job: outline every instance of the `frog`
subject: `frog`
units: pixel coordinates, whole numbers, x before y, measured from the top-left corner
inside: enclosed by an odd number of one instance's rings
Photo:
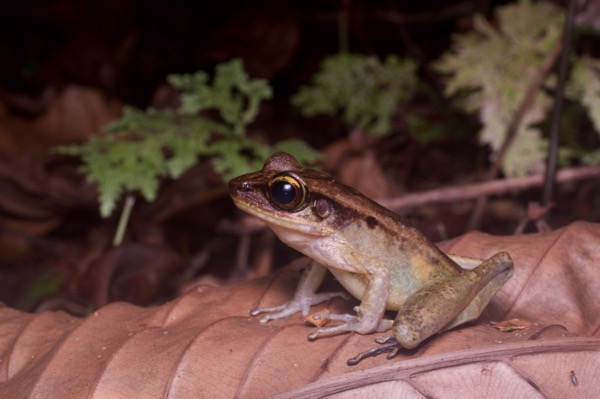
[[[279,152],[268,157],[261,170],[236,177],[229,182],[229,193],[235,205],[243,211],[260,219],[286,244],[311,259],[303,271],[292,299],[278,306],[250,309],[252,317],[262,314],[261,323],[288,317],[298,312],[307,317],[311,307],[336,297],[347,297],[345,292],[318,292],[328,269],[347,292],[360,301],[353,314],[316,313],[314,319],[326,319],[333,322],[308,333],[308,340],[350,332],[361,334],[381,333],[391,329],[393,334],[380,342],[392,343],[377,352],[385,350],[397,353],[401,348],[414,349],[432,336],[477,319],[497,292],[513,274],[513,262],[508,252],[498,252],[486,260],[446,254],[402,217],[325,173],[314,169],[305,168],[289,153]],[[384,317],[387,310],[397,315],[394,319]]]

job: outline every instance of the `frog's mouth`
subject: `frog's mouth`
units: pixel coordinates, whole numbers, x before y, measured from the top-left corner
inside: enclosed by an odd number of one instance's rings
[[[240,209],[260,219],[272,228],[278,235],[285,234],[285,229],[291,232],[299,233],[319,237],[330,236],[334,232],[322,223],[314,222],[306,219],[300,216],[296,216],[292,213],[281,214],[276,211],[265,211],[263,208],[255,206],[249,202],[241,200],[238,198],[232,198],[236,206]]]

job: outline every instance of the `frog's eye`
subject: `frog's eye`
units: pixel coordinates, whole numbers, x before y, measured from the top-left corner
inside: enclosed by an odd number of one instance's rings
[[[283,210],[290,211],[299,210],[305,203],[305,199],[307,195],[307,191],[303,183],[297,178],[288,174],[281,174],[275,176],[270,182],[268,188],[268,192],[271,202],[274,206]]]

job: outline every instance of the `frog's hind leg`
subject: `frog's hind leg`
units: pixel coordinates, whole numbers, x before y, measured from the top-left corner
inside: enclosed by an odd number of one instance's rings
[[[502,252],[485,261],[479,266],[471,270],[467,270],[457,275],[439,280],[422,288],[409,297],[400,308],[393,324],[393,335],[404,348],[412,349],[431,336],[463,322],[477,318],[490,299],[512,272],[512,261],[506,252]],[[483,290],[487,294],[478,297]],[[502,278],[497,277],[504,274]]]
[[[389,352],[388,358],[395,356],[401,348],[411,349],[417,347],[421,342],[435,334],[474,319],[478,317],[494,295],[510,277],[513,271],[513,263],[508,253],[502,252],[483,262],[477,267],[452,278],[441,280],[418,291],[409,298],[399,310],[393,325],[394,336],[385,338],[378,342],[384,345],[362,353],[347,362],[350,366],[356,364],[365,357],[374,356],[383,352]],[[464,303],[469,303],[465,308]]]
[[[477,319],[496,293],[512,275],[514,270],[513,263],[509,255],[505,252],[501,252],[488,259],[469,272],[476,272],[485,279],[484,275],[491,279],[479,292],[475,297],[463,311],[443,329],[447,330],[470,321]]]

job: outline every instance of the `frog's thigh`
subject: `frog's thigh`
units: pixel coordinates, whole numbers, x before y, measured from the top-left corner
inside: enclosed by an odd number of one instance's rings
[[[479,292],[464,310],[451,322],[446,326],[444,331],[467,322],[477,319],[496,293],[512,275],[513,271],[512,261],[508,255],[504,253],[500,253],[484,262],[485,263],[491,262],[488,272],[487,270],[488,275],[495,275]]]

